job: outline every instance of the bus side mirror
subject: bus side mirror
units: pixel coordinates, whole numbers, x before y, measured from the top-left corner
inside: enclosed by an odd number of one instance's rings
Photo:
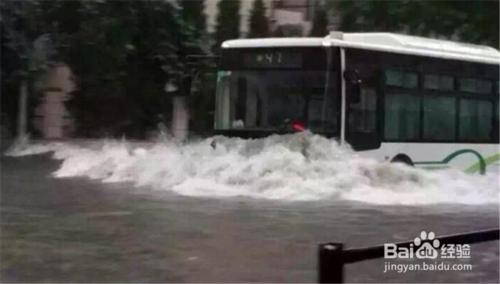
[[[344,73],[344,79],[346,82],[346,86],[349,85],[349,90],[351,90],[352,91],[348,94],[349,98],[350,103],[359,103],[361,100],[361,89],[362,81],[359,75],[359,72],[355,69],[353,70],[345,70]]]

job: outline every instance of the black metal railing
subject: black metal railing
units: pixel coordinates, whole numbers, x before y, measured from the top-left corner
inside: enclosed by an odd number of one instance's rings
[[[324,243],[319,245],[318,283],[343,283],[344,277],[343,272],[345,264],[384,257],[384,245],[353,249],[348,249],[344,250],[344,245],[341,243]],[[470,244],[491,241],[499,239],[499,229],[487,229],[489,230],[478,231],[459,234],[436,237],[442,244]],[[395,243],[398,248],[408,248],[414,241]]]

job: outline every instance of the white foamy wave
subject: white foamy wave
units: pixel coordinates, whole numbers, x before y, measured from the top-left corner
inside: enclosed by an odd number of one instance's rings
[[[82,176],[109,182],[132,182],[139,186],[147,186],[159,190],[168,190],[182,195],[212,197],[244,196],[258,198],[293,201],[344,199],[376,204],[394,204],[417,205],[443,203],[474,204],[499,203],[499,175],[473,176],[453,170],[447,170],[431,172],[396,164],[384,163],[361,157],[347,147],[340,146],[334,141],[307,132],[252,140],[244,140],[236,138],[215,137],[182,145],[169,141],[155,143],[145,146],[123,141],[99,141],[82,146],[75,143],[49,143],[28,145],[8,154],[15,156],[54,152],[53,157],[63,161],[61,166],[53,175],[57,177],[69,177]]]

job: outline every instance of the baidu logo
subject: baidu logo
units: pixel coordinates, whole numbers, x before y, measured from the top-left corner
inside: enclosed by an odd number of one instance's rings
[[[432,231],[428,233],[426,231],[422,231],[419,237],[414,238],[414,245],[418,248],[415,253],[417,258],[422,259],[434,259],[438,257],[439,253],[440,241],[437,239],[435,239],[435,235]]]
[[[421,259],[435,259],[439,256],[440,252],[440,247],[441,245],[439,240],[435,238],[434,232],[430,232],[422,231],[419,236],[414,239],[413,243],[408,246],[410,247],[399,247],[393,243],[388,243],[384,244],[384,258],[389,259],[401,258],[404,259],[410,259],[414,258]]]
[[[384,258],[392,260],[384,262],[384,273],[391,271],[395,271],[399,273],[405,273],[408,271],[442,271],[455,270],[460,271],[464,270],[468,271],[472,270],[472,264],[466,263],[451,264],[442,260],[449,259],[471,259],[470,244],[456,244],[440,241],[432,231],[421,231],[419,235],[412,242],[399,245],[392,243],[388,243],[384,244]],[[416,261],[405,261],[398,264],[399,259],[410,260]]]

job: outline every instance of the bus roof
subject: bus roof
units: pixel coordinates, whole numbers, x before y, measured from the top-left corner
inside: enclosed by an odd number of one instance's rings
[[[371,50],[405,54],[468,61],[495,64],[500,64],[500,52],[494,48],[487,46],[456,42],[452,41],[389,33],[353,33],[331,32],[328,36],[321,38],[277,38],[243,39],[229,40],[222,43],[222,48],[281,47],[295,47],[336,46]]]

